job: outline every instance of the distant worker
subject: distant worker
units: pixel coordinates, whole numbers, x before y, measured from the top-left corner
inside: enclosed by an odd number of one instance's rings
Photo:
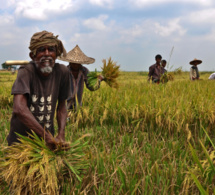
[[[72,92],[71,96],[72,97],[67,100],[67,109],[75,111],[77,107],[76,97],[78,102],[79,106],[82,106],[82,98],[84,86],[84,82],[86,86],[90,91],[94,91],[100,88],[100,83],[103,79],[104,78],[100,75],[98,76],[99,80],[99,85],[97,88],[91,87],[88,83],[87,76],[89,72],[89,70],[81,64],[91,64],[95,62],[95,59],[87,56],[82,52],[78,45],[76,45],[72,50],[67,53],[66,57],[60,57],[59,60],[69,62],[69,65],[67,66],[70,71],[71,85],[71,92]]]
[[[167,61],[163,59],[161,62],[161,66],[163,67],[163,74],[164,74],[168,71],[165,69],[167,62]]]
[[[15,74],[15,68],[12,67],[11,70],[11,74]]]
[[[190,65],[194,65],[190,68],[190,80],[199,80],[200,78],[200,77],[197,65],[201,64],[202,62],[202,61],[195,58],[194,60],[190,61]]]
[[[209,77],[208,79],[211,80],[215,80],[215,73],[212,73]]]
[[[162,57],[162,56],[158,54],[158,55],[155,56],[156,63],[153,66],[152,64],[149,68],[148,79],[149,83],[151,78],[152,80],[153,83],[158,83],[160,82],[160,78],[163,73],[163,68],[160,63],[161,63]]]

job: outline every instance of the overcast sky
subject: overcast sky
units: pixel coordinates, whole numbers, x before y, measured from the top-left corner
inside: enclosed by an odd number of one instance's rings
[[[74,48],[77,44],[87,56],[92,57],[96,59],[95,63],[87,66],[91,70],[95,69],[99,70],[102,65],[102,59],[106,59],[111,56],[113,60],[121,66],[121,70],[130,71],[147,71],[149,66],[155,63],[155,54],[161,54],[163,58],[169,61],[169,70],[173,70],[181,66],[184,70],[189,70],[190,66],[188,62],[196,58],[200,59],[204,62],[199,66],[199,71],[215,71],[215,62],[213,58],[215,55],[215,1],[211,0],[0,0],[0,64],[7,60],[30,60],[28,47],[31,36],[36,32],[44,30],[50,31],[57,35],[63,42],[67,52]],[[170,55],[173,48],[171,59]]]

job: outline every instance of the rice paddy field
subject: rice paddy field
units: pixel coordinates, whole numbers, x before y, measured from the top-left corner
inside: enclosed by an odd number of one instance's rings
[[[201,72],[201,81],[190,82],[188,72],[180,72],[174,75],[174,80],[165,84],[149,84],[147,81],[147,72],[121,72],[120,76],[118,80],[119,85],[119,89],[113,89],[102,83],[100,89],[94,92],[85,89],[82,108],[75,113],[70,113],[66,128],[66,140],[70,142],[77,139],[86,133],[92,135],[84,139],[88,141],[89,147],[88,155],[90,167],[83,179],[65,194],[117,194],[121,195],[128,194],[214,194],[215,190],[215,129],[215,81],[209,81],[208,78],[211,72]],[[16,78],[16,74],[12,75],[9,71],[0,71],[0,140],[1,148],[7,145],[6,137],[9,133],[11,116],[13,103],[13,98],[10,94],[12,85]],[[0,194],[9,194],[7,186],[1,184],[0,189]],[[4,155],[0,148],[0,156]]]

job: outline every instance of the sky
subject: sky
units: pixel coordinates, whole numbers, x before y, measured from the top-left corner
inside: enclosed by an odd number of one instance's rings
[[[168,63],[167,71],[172,71],[180,67],[187,72],[190,68],[189,62],[196,58],[202,60],[202,64],[198,66],[200,71],[215,71],[215,63],[213,57],[215,54],[215,1],[211,0],[0,0],[0,65],[7,60],[30,60],[29,55],[29,44],[31,36],[36,32],[45,30],[54,33],[63,43],[65,48],[68,52],[78,45],[87,56],[95,58],[95,64],[85,65],[92,71],[96,69],[101,71],[102,60],[110,57],[119,65],[122,71],[148,71],[149,66],[155,63],[155,55],[160,54]],[[66,65],[68,63],[61,61],[57,61]]]

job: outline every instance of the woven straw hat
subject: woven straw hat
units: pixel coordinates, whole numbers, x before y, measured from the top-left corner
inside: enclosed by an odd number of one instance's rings
[[[62,56],[57,58],[60,60],[65,61],[73,63],[82,64],[91,64],[95,62],[95,59],[90,57],[86,56],[79,47],[77,44],[72,50],[67,53],[65,57]]]
[[[202,61],[195,58],[194,60],[190,61],[190,65],[194,65],[194,63],[197,63],[197,65],[202,63]]]

